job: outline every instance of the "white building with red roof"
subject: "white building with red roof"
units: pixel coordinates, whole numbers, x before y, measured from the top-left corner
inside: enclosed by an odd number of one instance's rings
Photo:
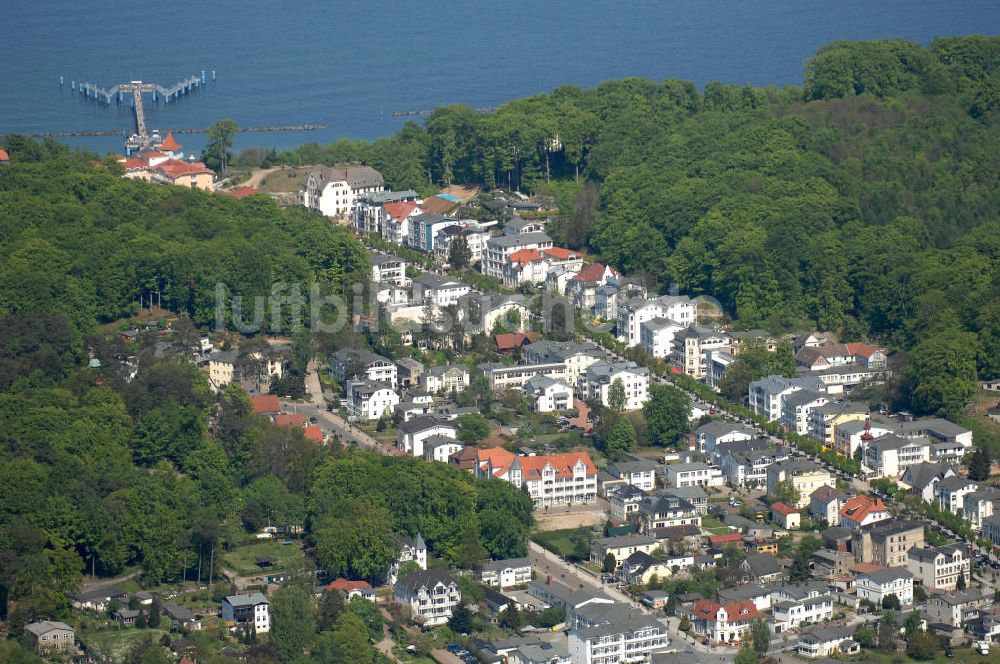
[[[519,456],[514,459],[508,472],[508,480],[518,488],[525,488],[533,500],[536,507],[579,504],[594,502],[597,498],[597,470],[587,452],[572,452],[560,454],[536,456]]]
[[[502,269],[501,278],[504,285],[509,288],[515,288],[522,284],[544,284],[549,272],[557,268],[578,272],[582,267],[582,256],[576,252],[560,247],[549,247],[540,249],[532,248],[521,249],[508,255]]]
[[[873,499],[865,495],[859,494],[847,500],[841,508],[839,513],[840,525],[851,530],[859,530],[864,527],[890,518],[890,514],[880,498]]]
[[[751,621],[759,617],[758,611],[753,601],[748,600],[735,602],[723,605],[709,599],[702,599],[695,604],[691,612],[692,626],[694,632],[707,636],[712,642],[727,643],[740,642],[749,631]]]
[[[178,159],[183,159],[182,145],[174,138],[172,132],[169,132],[159,147],[159,150],[171,158]]]
[[[612,278],[621,278],[620,274],[612,268],[598,263],[591,263],[568,281],[567,294],[572,297],[574,306],[580,310],[587,313],[592,312],[596,303],[596,292],[598,288],[604,285]]]

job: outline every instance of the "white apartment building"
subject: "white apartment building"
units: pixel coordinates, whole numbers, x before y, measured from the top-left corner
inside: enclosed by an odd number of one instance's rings
[[[352,225],[360,232],[381,234],[384,239],[387,234],[387,227],[393,219],[393,213],[412,212],[416,206],[417,193],[411,190],[397,192],[387,191],[376,191],[356,196],[354,206],[351,212]]]
[[[698,379],[704,378],[706,374],[706,355],[707,351],[726,350],[732,349],[733,340],[728,334],[703,326],[693,324],[675,334],[669,362],[684,373]]]
[[[527,457],[519,456],[514,458],[509,468],[505,479],[519,488],[525,487],[536,507],[540,507],[589,503],[597,500],[597,470],[588,454],[584,452],[572,452],[568,453]]]
[[[300,192],[300,201],[305,207],[331,217],[345,217],[353,211],[356,199],[360,196],[384,190],[384,177],[372,167],[352,164],[339,164],[329,167],[321,167],[308,172]],[[366,232],[375,232],[366,228]]]
[[[377,283],[381,282],[388,283],[401,287],[406,287],[411,284],[411,280],[406,274],[406,270],[409,265],[408,260],[393,255],[382,253],[377,253],[371,256],[371,278],[372,282]]]
[[[349,380],[359,378],[366,378],[371,381],[386,383],[392,386],[396,386],[398,369],[393,361],[385,357],[367,350],[358,350],[350,348],[340,350],[331,355],[329,359],[330,371],[331,376],[342,384]]]
[[[834,600],[826,584],[821,582],[806,582],[798,584],[781,585],[774,588],[771,594],[771,606],[774,623],[774,632],[779,633],[798,627],[804,623],[821,623],[832,619]]]
[[[979,483],[964,476],[953,476],[940,480],[935,487],[935,496],[940,509],[956,514],[960,513],[963,509],[965,496],[976,492],[979,488]]]
[[[416,457],[424,457],[424,441],[433,436],[444,436],[453,439],[457,439],[457,427],[452,423],[429,416],[419,416],[399,425],[397,432],[397,448]]]
[[[952,591],[956,589],[959,577],[963,577],[966,584],[971,581],[970,572],[970,559],[962,548],[955,546],[943,546],[939,547],[914,547],[909,549],[907,568],[913,575],[927,590]]]
[[[644,491],[652,491],[655,487],[656,482],[655,477],[656,465],[649,461],[621,461],[610,464],[606,469],[608,473],[617,478],[625,480],[629,484],[638,488]]]
[[[425,626],[435,626],[447,623],[454,609],[461,601],[461,591],[455,579],[446,572],[438,568],[416,572],[403,579],[398,580],[395,585],[395,601],[408,609],[414,621]]]
[[[435,244],[439,231],[449,226],[461,225],[462,220],[429,212],[413,216],[409,217],[409,235],[406,243],[411,247],[429,253],[435,253]]]
[[[347,382],[345,404],[350,415],[359,419],[368,421],[377,420],[384,416],[391,416],[394,408],[400,401],[399,396],[388,384],[375,382],[367,380],[353,380]]]
[[[503,560],[490,560],[482,563],[479,570],[480,581],[485,584],[502,589],[514,586],[529,584],[532,579],[532,563],[527,557]]]
[[[433,394],[440,392],[456,393],[463,392],[470,384],[470,373],[465,367],[458,365],[445,365],[430,368],[420,376],[421,390]]]
[[[225,621],[230,621],[240,625],[244,625],[251,629],[257,634],[267,633],[270,629],[269,604],[267,598],[260,592],[249,595],[238,595],[228,596],[223,599],[221,607],[221,618]]]
[[[596,400],[606,406],[610,406],[609,395],[611,386],[618,380],[622,383],[625,393],[625,410],[640,410],[649,398],[649,371],[644,367],[640,367],[633,362],[615,362],[599,361],[587,367],[579,383],[578,393],[583,401]]]
[[[687,326],[666,318],[655,318],[640,323],[638,344],[648,353],[654,357],[661,358],[669,357],[673,349],[673,343],[675,335]]]
[[[510,255],[521,250],[528,249],[540,250],[553,248],[552,239],[544,233],[538,232],[511,235],[504,235],[491,238],[486,242],[481,269],[484,274],[500,279],[504,279],[504,272],[508,265]]]
[[[607,624],[570,630],[568,636],[569,653],[573,664],[627,664],[649,661],[650,653],[668,649],[670,645],[666,626],[651,616],[635,615],[616,620]]]
[[[233,382],[234,378],[238,376],[236,368],[238,353],[235,351],[214,351],[209,356],[208,375],[209,383],[213,390],[217,390]]]
[[[523,389],[527,397],[532,400],[532,407],[535,412],[555,412],[568,410],[573,407],[574,399],[574,390],[564,382],[541,375],[535,375],[526,382]]]
[[[902,606],[910,606],[913,602],[913,574],[905,568],[894,567],[870,572],[858,573],[856,577],[857,596],[859,600],[866,599],[880,607],[884,598],[891,594],[896,595]]]
[[[639,345],[641,338],[641,324],[656,319],[665,319],[679,323],[682,329],[695,322],[697,315],[697,304],[687,296],[677,296],[667,295],[652,299],[640,297],[630,299],[618,306],[617,329],[617,338],[630,347]]]
[[[742,424],[731,423],[725,420],[717,419],[706,423],[696,429],[693,433],[694,441],[697,449],[706,455],[713,455],[716,447],[720,444],[729,442],[748,441],[756,437],[754,430]]]
[[[572,341],[562,342],[545,340],[529,344],[522,349],[522,356],[525,364],[538,364],[561,363],[565,366],[565,380],[570,386],[577,387],[580,377],[586,370],[590,366],[605,358],[605,353],[599,346],[592,342],[578,342]]]
[[[907,439],[891,434],[869,441],[862,441],[864,448],[864,465],[870,469],[879,477],[900,477],[909,466],[930,461],[930,442],[925,439]]]
[[[404,536],[397,536],[396,539],[400,549],[399,557],[391,564],[387,573],[386,580],[389,585],[395,585],[397,580],[399,570],[407,562],[415,562],[421,570],[427,570],[427,555],[428,551],[426,543],[421,534],[417,533],[415,538]]]
[[[702,463],[681,463],[666,466],[667,484],[672,487],[680,488],[694,486],[722,486],[726,480],[720,468]]]
[[[431,273],[425,272],[412,281],[413,299],[426,304],[430,304],[441,307],[457,304],[459,299],[471,291],[471,286],[459,280]]]
[[[423,458],[427,461],[435,461],[448,464],[450,456],[462,450],[464,446],[457,440],[448,436],[438,435],[434,435],[423,440]]]
[[[667,494],[644,497],[639,503],[638,514],[640,529],[643,533],[654,534],[658,529],[689,525],[690,526],[701,526],[701,516],[691,502],[683,498]]]
[[[812,410],[822,406],[829,402],[829,396],[810,390],[801,390],[782,398],[782,414],[781,423],[787,429],[803,436],[808,433]]]
[[[496,363],[489,363],[481,364],[477,368],[483,371],[492,389],[496,391],[523,389],[527,382],[536,376],[541,375],[555,380],[566,381],[566,367],[564,363],[526,364],[509,366]]]

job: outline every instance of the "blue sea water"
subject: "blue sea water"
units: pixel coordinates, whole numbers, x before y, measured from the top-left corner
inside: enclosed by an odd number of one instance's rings
[[[228,0],[164,2],[108,0],[3,0],[0,9],[0,133],[50,131],[126,129],[134,125],[131,108],[99,106],[70,91],[71,81],[89,81],[106,87],[136,78],[168,85],[202,71],[217,71],[217,81],[175,104],[150,108],[149,126],[162,129],[207,126],[217,119],[230,116],[243,126],[301,123],[327,123],[326,131],[240,134],[236,146],[290,147],[308,140],[326,142],[342,137],[371,138],[391,133],[405,121],[390,114],[459,102],[482,108],[570,83],[588,87],[603,80],[631,76],[689,79],[701,86],[713,80],[739,84],[801,84],[805,61],[819,46],[837,39],[905,38],[925,43],[937,36],[1000,33],[1000,3],[996,0],[609,0],[401,0],[378,2],[353,0],[241,1]],[[119,138],[64,139],[103,151],[122,150]],[[202,147],[202,135],[179,136],[188,151]]]

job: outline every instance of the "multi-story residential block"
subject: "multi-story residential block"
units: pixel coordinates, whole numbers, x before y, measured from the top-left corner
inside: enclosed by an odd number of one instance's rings
[[[869,410],[866,404],[844,401],[831,401],[821,406],[812,408],[809,414],[808,435],[828,447],[834,447],[837,427],[852,422],[859,421],[863,422],[869,417]]]
[[[415,210],[416,206],[417,193],[411,190],[397,192],[380,190],[361,194],[356,196],[351,214],[352,225],[360,232],[367,233],[376,233],[386,238],[386,227],[392,217],[389,207],[394,206],[393,212],[397,212],[401,209]]]
[[[808,435],[812,411],[827,404],[831,399],[825,394],[811,390],[799,390],[783,398],[781,423],[787,429],[799,435]]]
[[[609,664],[613,663],[628,664],[648,661],[650,653],[666,649],[669,645],[667,627],[651,616],[636,615],[623,618],[601,626],[570,629],[568,636],[568,648],[572,664]]]
[[[406,270],[409,265],[408,260],[393,255],[382,253],[377,253],[371,256],[371,278],[374,283],[383,282],[390,283],[396,286],[402,287],[406,287],[411,284],[411,280],[406,274]]]
[[[522,350],[522,356],[525,364],[547,364],[562,363],[565,367],[565,380],[570,386],[577,387],[580,377],[588,367],[606,358],[605,352],[597,344],[588,341],[584,342],[569,341],[565,342],[553,341],[539,341],[526,345]]]
[[[799,493],[799,499],[793,507],[800,509],[808,506],[812,492],[821,486],[836,487],[835,481],[829,472],[814,463],[806,461],[785,461],[771,464],[767,470],[767,491],[769,496],[774,496],[775,487],[782,482],[790,482]]]
[[[510,265],[509,257],[514,253],[524,250],[532,250],[539,251],[553,248],[553,242],[549,236],[541,232],[530,232],[521,234],[497,236],[486,241],[481,268],[483,274],[503,280],[505,271]]]
[[[962,548],[954,546],[942,546],[940,547],[913,547],[908,552],[908,561],[907,568],[922,585],[928,590],[952,591],[956,589],[960,576],[967,585],[970,581],[970,559]]]
[[[735,488],[740,487],[756,488],[766,486],[767,468],[777,461],[777,451],[773,449],[757,449],[744,452],[731,451],[723,455],[720,464],[721,469],[726,478],[729,485]]]
[[[382,207],[383,213],[382,228],[382,238],[388,242],[399,245],[405,245],[409,242],[411,222],[412,218],[424,214],[424,210],[414,201],[400,201],[385,203]]]
[[[426,626],[435,626],[447,623],[454,609],[461,601],[461,590],[453,577],[443,570],[437,569],[417,571],[404,578],[397,581],[395,585],[395,596],[396,602],[408,608],[414,621]]]
[[[427,570],[427,546],[421,534],[417,533],[415,537],[401,536],[395,537],[400,548],[400,552],[397,558],[390,566],[386,575],[387,583],[395,586],[399,571],[406,562],[414,562],[423,570]]]
[[[748,391],[748,407],[757,414],[765,417],[770,421],[778,421],[782,418],[783,406],[782,399],[786,396],[802,389],[816,389],[816,384],[806,386],[806,381],[777,375],[770,376],[749,382]]]
[[[595,301],[594,316],[605,321],[617,321],[619,308],[627,300],[636,297],[645,298],[649,292],[641,280],[613,276],[595,290]]]
[[[923,525],[918,522],[891,518],[851,532],[851,549],[854,554],[856,561],[876,564],[885,567],[906,567],[909,561],[908,552],[914,547],[923,547],[925,542]]]
[[[592,540],[589,553],[590,561],[598,565],[603,564],[604,559],[610,552],[619,564],[636,552],[651,554],[658,550],[660,546],[653,537],[644,535],[624,535],[619,536],[600,538]]]
[[[675,335],[687,327],[687,326],[667,318],[658,317],[641,323],[639,327],[639,339],[638,344],[650,355],[657,358],[668,358],[672,352]]]
[[[716,419],[708,422],[695,429],[692,435],[697,450],[707,455],[714,455],[716,447],[723,443],[742,441],[748,441],[756,437],[756,432],[747,426],[720,419]]]
[[[925,438],[905,438],[892,434],[888,434],[870,441],[863,441],[864,451],[864,465],[871,469],[877,477],[899,477],[908,466],[930,461],[930,442]]]
[[[705,382],[716,391],[720,390],[721,385],[730,365],[736,360],[736,356],[729,352],[721,350],[711,350],[706,352],[706,371]]]
[[[969,521],[974,531],[981,530],[983,520],[991,516],[1000,509],[1000,489],[989,486],[983,486],[978,490],[965,495],[961,512],[962,517]]]
[[[463,445],[455,439],[446,436],[437,435],[426,438],[423,442],[424,451],[423,458],[428,461],[435,461],[443,463],[448,463],[451,456],[457,453],[463,449]]]
[[[797,375],[801,377],[815,378],[822,382],[828,394],[837,395],[847,394],[856,386],[863,383],[870,384],[876,384],[883,383],[889,374],[888,370],[882,369],[870,369],[858,364],[850,364],[842,366],[832,366],[819,370],[805,370],[799,369]]]
[[[960,627],[977,618],[985,611],[991,608],[993,602],[991,597],[984,595],[978,590],[970,589],[946,593],[932,594],[927,601],[926,611],[928,622],[932,624],[943,624],[955,627]]]
[[[611,387],[617,380],[622,383],[625,394],[624,410],[640,410],[649,398],[649,370],[630,361],[618,362],[599,361],[588,366],[579,381],[578,393],[583,401],[595,400],[606,406],[610,405],[609,396]]]
[[[524,284],[540,285],[546,283],[550,272],[560,269],[575,276],[581,271],[583,264],[582,256],[578,253],[564,248],[552,247],[541,249],[528,248],[520,249],[508,255],[503,265],[500,278],[504,286],[508,288],[515,288]],[[566,284],[571,277],[567,277]]]
[[[470,384],[470,372],[462,365],[444,365],[434,367],[424,372],[420,379],[422,390],[432,394],[441,392],[456,393],[463,392]]]
[[[306,175],[300,193],[300,202],[305,207],[330,217],[345,217],[353,211],[356,199],[360,196],[383,190],[385,185],[383,176],[372,167],[353,164],[338,164],[333,166],[325,166],[312,170]]]
[[[981,526],[980,535],[995,546],[1000,546],[1000,514],[983,519]]]
[[[567,371],[565,363],[561,362],[539,364],[522,364],[510,366],[498,363],[485,363],[478,365],[477,369],[482,371],[491,387],[494,391],[515,390],[521,390],[529,380],[539,375],[556,380],[569,382],[566,375]]]
[[[704,326],[693,324],[675,334],[670,359],[670,363],[684,373],[698,379],[704,378],[706,374],[706,352],[711,351],[731,349],[734,345],[733,338],[726,333]]]
[[[336,352],[329,357],[330,372],[333,378],[342,384],[351,379],[364,378],[374,382],[386,383],[393,387],[397,384],[397,367],[393,361],[385,357],[367,350],[343,349]]]
[[[956,514],[960,513],[963,508],[965,496],[979,490],[979,483],[964,476],[953,476],[939,481],[935,488],[935,498],[940,509]]]
[[[834,434],[834,449],[839,453],[853,459],[858,449],[864,450],[868,444],[876,438],[884,436],[893,432],[893,428],[867,420],[861,421],[852,421],[844,423],[836,428]]]
[[[866,599],[880,607],[884,598],[891,594],[898,598],[902,606],[910,606],[913,602],[913,576],[906,568],[891,568],[875,571],[858,573],[856,586],[858,599],[862,600]]]
[[[453,217],[448,217],[432,212],[425,212],[421,214],[414,215],[409,218],[409,234],[406,243],[411,247],[429,253],[435,253],[435,241],[440,230],[449,226],[461,225],[462,221]]]
[[[217,351],[212,352],[209,356],[208,373],[209,383],[213,390],[217,390],[227,385],[240,378],[240,372],[237,368],[238,354],[236,351]]]
[[[346,384],[346,397],[344,401],[350,416],[367,421],[377,420],[384,416],[391,416],[394,408],[400,401],[399,396],[388,383],[380,383],[368,380],[349,380]]]
[[[526,382],[523,389],[526,395],[532,402],[534,412],[553,412],[569,410],[573,407],[575,391],[563,381],[556,380],[543,375],[535,375]]]
[[[627,483],[645,491],[652,491],[655,487],[655,483],[656,465],[647,460],[640,460],[636,461],[621,461],[610,464],[607,468],[608,473],[617,478],[625,480]]]
[[[809,511],[810,515],[832,527],[840,525],[840,510],[850,497],[843,490],[824,485],[813,491],[810,495]]]
[[[660,529],[687,525],[700,526],[701,518],[694,506],[685,499],[667,494],[646,497],[639,502],[638,517],[640,530],[647,534],[653,534]]]
[[[220,616],[223,621],[229,621],[234,623],[238,626],[244,626],[257,634],[267,633],[270,629],[269,603],[266,597],[259,592],[251,595],[234,595],[225,597],[222,602]]]
[[[826,583],[814,581],[796,584],[784,584],[773,587],[771,594],[771,606],[774,623],[773,632],[778,633],[793,629],[804,623],[821,623],[832,619],[834,600]]]
[[[642,324],[653,320],[671,321],[683,329],[695,322],[697,315],[697,304],[688,297],[667,295],[657,298],[638,297],[627,300],[619,305],[616,330],[618,339],[631,348],[641,343]]]
[[[541,507],[589,503],[597,500],[597,471],[589,455],[584,452],[567,453],[529,457],[515,457],[507,470],[505,479],[519,488],[524,488],[531,497],[536,507]]]
[[[423,304],[444,307],[457,304],[459,299],[471,292],[471,287],[461,280],[426,272],[413,280],[412,286],[413,300]]]
[[[723,605],[708,599],[702,599],[697,602],[691,612],[692,622],[692,628],[695,633],[705,635],[711,642],[735,643],[741,641],[749,631],[751,622],[759,617],[757,608],[752,601],[744,601]]]
[[[666,466],[667,483],[670,487],[709,486],[722,486],[725,481],[722,471],[718,467],[698,462],[691,463],[673,464]]]
[[[400,424],[397,429],[397,449],[416,457],[422,457],[424,453],[424,441],[433,436],[441,436],[456,439],[458,428],[450,422],[431,416],[419,416]]]
[[[411,358],[403,358],[396,361],[398,386],[402,388],[412,388],[419,387],[420,383],[420,377],[425,370],[424,364]]]
[[[637,522],[639,506],[646,493],[630,484],[625,484],[608,491],[606,498],[610,506],[610,513],[611,519],[620,523]]]
[[[515,558],[513,559],[484,561],[479,567],[479,576],[482,583],[503,589],[509,587],[528,584],[532,579],[532,564],[528,558]]]
[[[671,565],[665,560],[658,559],[644,552],[636,552],[623,561],[619,566],[617,572],[617,579],[632,585],[646,586],[656,578],[666,578],[672,575]]]
[[[476,221],[464,220],[458,224],[446,226],[437,231],[437,235],[434,244],[434,252],[436,259],[442,263],[448,263],[452,245],[459,238],[463,238],[469,250],[469,265],[476,265],[481,264],[486,245],[491,237],[491,228],[496,222],[481,223]]]
[[[718,599],[721,604],[730,604],[740,602],[750,601],[758,611],[765,611],[771,609],[771,587],[755,583],[746,584],[727,588],[721,588],[718,592]]]
[[[890,514],[881,499],[877,498],[874,499],[866,495],[859,494],[849,499],[844,503],[839,512],[839,525],[850,530],[857,530],[870,525],[890,518]]]

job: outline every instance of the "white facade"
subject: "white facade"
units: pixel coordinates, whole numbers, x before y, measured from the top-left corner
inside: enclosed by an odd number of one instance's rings
[[[532,378],[524,386],[524,393],[532,400],[534,412],[555,412],[568,410],[573,407],[574,399],[574,390],[563,382],[539,375]]]
[[[233,622],[239,625],[246,625],[252,628],[255,633],[259,634],[269,632],[270,625],[268,600],[260,593],[256,593],[252,595],[235,595],[224,598],[221,609],[221,618],[225,621]]]
[[[424,453],[424,441],[432,436],[444,436],[450,438],[457,438],[457,427],[450,423],[427,416],[422,416],[400,425],[397,435],[397,448],[416,457],[422,457]]]
[[[395,596],[398,603],[409,609],[414,621],[427,626],[435,626],[447,623],[454,609],[461,601],[461,591],[454,579],[441,570],[427,570],[418,572],[398,581],[395,586]]]
[[[918,582],[920,580],[926,590],[951,591],[956,589],[959,577],[963,577],[966,584],[970,583],[970,560],[962,548],[955,546],[944,546],[936,548],[913,547],[908,552],[907,568]]]
[[[528,584],[532,579],[532,566],[530,560],[526,558],[483,562],[480,571],[480,580],[485,584],[503,589],[509,587]]]
[[[700,463],[686,463],[666,466],[667,482],[669,486],[680,488],[694,486],[722,486],[726,480],[718,467]]]
[[[451,455],[463,449],[463,445],[456,440],[452,438],[444,436],[433,436],[423,441],[424,452],[423,456],[426,461],[435,461],[443,463],[448,463]]]
[[[891,594],[896,595],[902,606],[913,605],[913,576],[908,570],[899,568],[890,568],[874,572],[857,574],[857,596],[859,600],[867,599],[880,607],[884,598]]]
[[[615,623],[593,627],[573,629],[568,634],[568,644],[572,664],[615,664],[645,662],[649,660],[649,653],[665,650],[670,646],[666,626],[649,616],[641,616],[628,619],[619,624]]]
[[[339,165],[331,167],[322,167],[314,170],[307,174],[300,195],[300,202],[306,207],[331,217],[344,217],[352,213],[358,196],[384,190],[384,180],[378,172],[368,166],[350,165]]]
[[[873,471],[879,477],[900,477],[909,466],[930,461],[930,442],[925,439],[906,439],[890,434],[869,442],[862,441],[864,449],[864,464]]]
[[[686,326],[667,318],[656,318],[642,323],[639,327],[639,339],[638,344],[648,353],[654,357],[665,358],[672,353],[674,336]]]
[[[393,409],[400,401],[399,396],[391,387],[384,383],[376,383],[365,380],[348,381],[346,403],[348,411],[351,415],[363,420],[377,420],[384,416],[391,416]]]
[[[781,422],[788,429],[803,436],[808,434],[812,410],[822,406],[830,401],[828,396],[807,390],[802,390],[784,399],[782,403],[782,415]]]
[[[590,503],[597,499],[597,472],[587,453],[580,452],[530,457],[515,457],[507,473],[507,480],[519,488],[524,487],[532,498],[536,507]]]
[[[481,270],[484,274],[503,280],[506,267],[509,263],[508,258],[511,254],[524,249],[533,249],[538,250],[551,248],[553,244],[551,238],[544,233],[538,232],[528,233],[495,237],[488,240],[484,249]]]
[[[582,400],[596,400],[606,406],[610,406],[609,391],[615,381],[621,381],[625,391],[625,410],[640,410],[649,398],[649,371],[631,362],[595,362],[587,368],[580,381],[578,391]]]

